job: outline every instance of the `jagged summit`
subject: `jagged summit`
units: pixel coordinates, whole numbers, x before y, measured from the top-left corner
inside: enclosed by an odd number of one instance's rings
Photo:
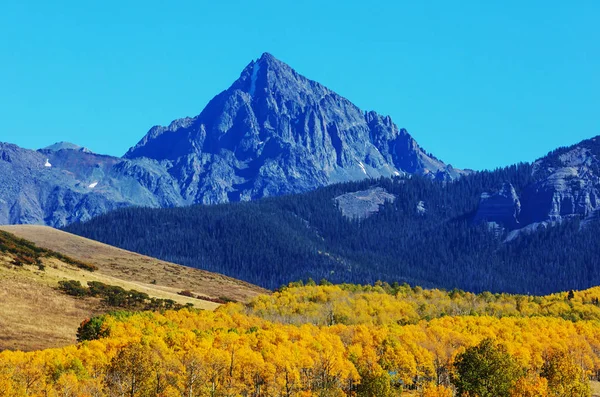
[[[268,69],[286,69],[293,70],[289,65],[275,57],[275,56],[268,52],[264,52],[261,57],[253,61],[247,66],[245,70],[252,67],[257,64],[261,67]]]
[[[317,86],[322,90],[328,90],[323,86],[300,75],[291,67],[287,64],[279,60],[269,53],[264,53],[260,58],[249,63],[242,72],[239,79],[231,87],[237,87],[246,92],[251,96],[262,96],[270,94],[276,91],[281,94],[292,93],[305,93],[310,86],[309,82]]]
[[[253,69],[254,65],[258,65],[259,68],[270,69],[272,70],[283,69],[293,70],[288,64],[280,60],[270,53],[264,52],[260,57],[250,62],[243,71],[242,75],[247,71]]]

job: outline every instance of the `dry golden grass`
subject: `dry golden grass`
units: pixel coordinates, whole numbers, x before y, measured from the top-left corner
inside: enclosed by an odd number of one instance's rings
[[[76,298],[60,292],[57,288],[59,280],[79,280],[84,286],[89,281],[97,281],[143,292],[155,298],[170,299],[182,304],[191,303],[199,309],[213,310],[220,305],[212,302],[187,297],[177,294],[180,290],[166,287],[152,288],[156,286],[123,280],[98,273],[91,273],[66,264],[54,258],[44,258],[45,270],[41,271],[34,265],[18,267],[12,265],[12,258],[6,255],[0,259],[0,350],[7,349],[32,350],[51,347],[56,347],[74,343],[77,327],[86,318],[115,309],[104,305],[96,298]]]
[[[75,343],[75,332],[78,326],[83,319],[100,313],[104,311],[98,299],[76,299],[60,292],[46,282],[44,272],[36,271],[33,267],[21,268],[7,267],[8,262],[5,258],[0,260],[0,351],[6,349],[32,350],[50,347],[56,347]]]
[[[12,257],[0,253],[0,350],[9,349],[31,350],[68,345],[74,343],[77,328],[83,319],[111,310],[103,305],[97,298],[75,298],[59,292],[56,288],[60,280],[79,280],[85,285],[88,281],[97,281],[147,293],[151,297],[173,300],[181,304],[192,303],[195,307],[207,310],[213,310],[220,305],[212,302],[187,297],[177,294],[184,289],[199,295],[227,298],[244,301],[266,291],[256,286],[218,274],[185,267],[133,253],[47,227],[37,226],[0,226],[0,229],[34,242],[40,247],[56,251],[78,260],[96,265],[99,269],[94,272],[89,272],[64,263],[55,258],[44,258],[45,270],[41,271],[35,266],[14,267],[11,263]]]

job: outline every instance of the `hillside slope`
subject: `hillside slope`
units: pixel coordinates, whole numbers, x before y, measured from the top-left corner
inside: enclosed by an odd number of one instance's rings
[[[219,304],[206,300],[180,295],[181,291],[188,290],[194,294],[214,298],[224,297],[230,299],[245,301],[265,291],[252,285],[220,275],[184,267],[125,251],[50,228],[37,226],[1,226],[0,233],[8,232],[36,242],[36,246],[26,241],[22,241],[9,234],[2,234],[3,247],[0,252],[0,349],[33,349],[66,345],[75,341],[75,332],[81,321],[88,317],[118,308],[110,307],[97,298],[78,298],[66,294],[56,288],[61,280],[75,280],[84,285],[92,281],[144,293],[153,298],[171,300],[182,305],[191,304],[198,308],[214,310]],[[23,256],[31,257],[29,247],[41,247],[55,251],[56,255],[47,253],[42,249],[39,258],[41,266],[31,264],[17,265]],[[80,262],[98,269],[91,272],[76,266]],[[24,247],[21,254],[14,247]]]
[[[254,285],[229,277],[219,274],[179,265],[128,251],[56,229],[44,226],[26,225],[0,226],[0,229],[30,241],[41,247],[60,252],[71,257],[98,266],[96,273],[137,283],[151,285],[153,289],[163,289],[169,292],[187,289],[209,297],[224,297],[238,301],[244,301],[266,291]],[[150,284],[155,280],[157,284]]]

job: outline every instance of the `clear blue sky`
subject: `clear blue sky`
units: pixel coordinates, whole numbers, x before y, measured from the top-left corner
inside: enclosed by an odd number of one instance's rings
[[[308,77],[317,80],[365,109],[391,115],[399,126],[407,128],[424,148],[457,167],[480,169],[533,160],[558,146],[571,144],[600,133],[600,1],[372,1],[172,1],[61,1],[5,0],[0,3],[0,140],[35,149],[65,139],[102,153],[121,155],[139,140],[153,124],[167,124],[175,118],[197,115],[212,97],[229,86],[247,64],[266,50]]]

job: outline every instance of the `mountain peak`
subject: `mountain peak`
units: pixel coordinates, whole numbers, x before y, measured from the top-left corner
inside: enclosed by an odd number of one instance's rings
[[[360,179],[419,174],[439,179],[454,179],[463,172],[450,167],[423,151],[406,130],[398,128],[390,118],[381,116],[374,112],[365,112],[349,101],[318,82],[309,79],[269,53],[264,53],[244,68],[239,77],[230,87],[213,98],[199,115],[172,123],[169,127],[155,127],[135,146],[125,154],[128,159],[144,157],[169,162],[170,172],[178,177],[186,201],[207,203],[246,200],[267,196],[307,191],[328,184]]]
[[[239,89],[250,94],[251,97],[265,93],[276,91],[281,92],[301,90],[304,83],[307,79],[300,75],[289,65],[273,56],[273,55],[265,51],[258,59],[254,60],[247,65],[242,72],[239,79],[232,85],[232,89]]]
[[[284,62],[280,60],[270,53],[264,52],[260,57],[256,59],[251,61],[244,69],[241,74],[242,78],[248,71],[251,71],[257,64],[259,68],[285,68],[292,69],[289,65]]]
[[[268,52],[264,52],[258,60],[258,62],[267,63],[283,63],[270,53]]]
[[[276,69],[280,68],[293,69],[289,65],[277,58],[273,55],[271,53],[265,52],[257,59],[251,62],[248,66],[252,66],[252,67],[256,64],[263,68],[270,69]]]

